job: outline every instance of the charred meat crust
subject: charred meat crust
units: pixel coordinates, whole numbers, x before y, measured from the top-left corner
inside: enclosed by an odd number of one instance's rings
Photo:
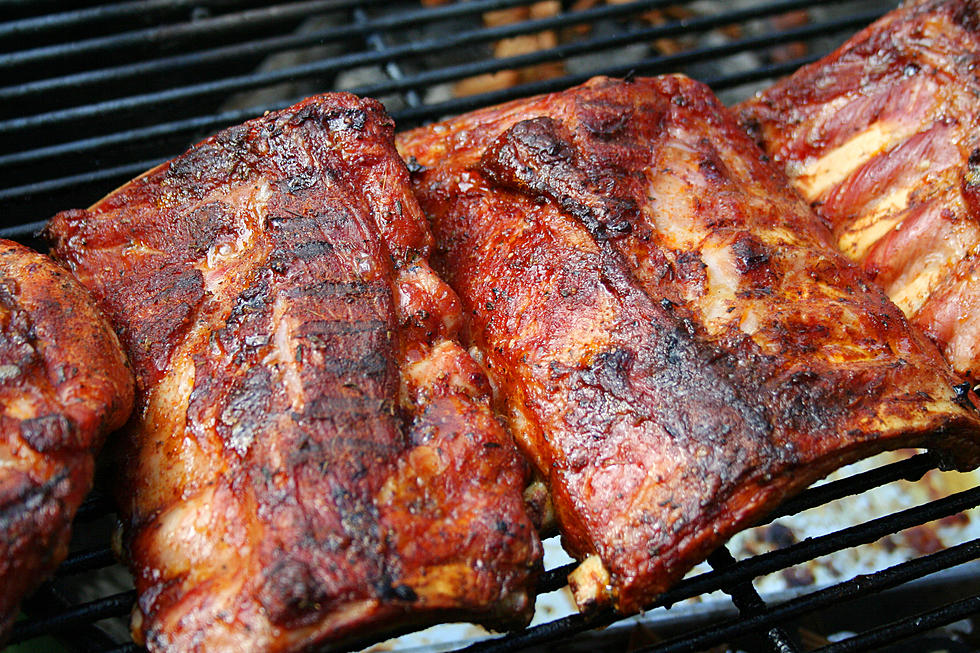
[[[71,521],[92,483],[94,460],[107,433],[123,424],[130,412],[133,398],[133,377],[116,337],[83,288],[68,273],[46,257],[10,241],[0,240],[0,404],[0,557],[0,635],[13,620],[20,599],[52,571],[66,555]]]
[[[419,163],[412,182],[436,237],[435,267],[459,293],[467,319],[468,344],[478,348],[497,389],[497,407],[551,491],[564,541],[574,556],[593,559],[571,578],[589,586],[577,595],[581,607],[610,601],[623,613],[639,610],[733,533],[751,524],[786,497],[847,462],[895,447],[929,446],[963,469],[980,462],[977,413],[956,403],[952,377],[934,348],[908,325],[900,312],[834,249],[831,236],[704,86],[679,76],[621,82],[601,77],[562,93],[513,102],[398,135],[400,154]]]
[[[427,266],[430,236],[392,142],[392,123],[378,103],[345,94],[322,95],[217,134],[176,159],[134,180],[88,210],[62,213],[51,222],[55,255],[67,262],[100,301],[131,353],[139,382],[139,410],[122,448],[120,496],[126,528],[124,537],[139,596],[133,634],[152,650],[298,650],[372,642],[393,631],[449,619],[475,621],[500,628],[526,624],[533,609],[532,589],[542,548],[521,500],[529,471],[489,408],[487,379],[454,338],[461,322],[456,295]]]

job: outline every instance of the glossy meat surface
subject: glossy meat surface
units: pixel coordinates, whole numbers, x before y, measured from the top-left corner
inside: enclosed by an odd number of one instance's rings
[[[928,0],[905,4],[852,38],[836,51],[737,107],[742,122],[829,225],[841,250],[860,265],[900,308],[936,342],[956,372],[977,382],[980,371],[980,291],[978,261],[980,250],[980,74],[980,4],[974,0]]]
[[[101,449],[105,435],[125,422],[132,408],[133,377],[117,338],[86,292],[70,274],[45,256],[10,241],[0,240],[0,589],[0,637],[16,616],[19,600],[59,564],[67,552],[72,518],[92,484],[95,454]]]
[[[623,82],[602,78],[562,93],[518,101],[401,134],[396,143],[413,172],[415,193],[430,219],[438,248],[432,264],[458,292],[468,319],[468,341],[478,349],[497,391],[498,409],[551,491],[566,548],[584,563],[570,577],[580,608],[608,601],[625,613],[639,610],[736,531],[750,525],[786,497],[847,462],[891,448],[920,444],[944,454],[951,465],[970,468],[980,461],[977,415],[953,389],[953,378],[934,347],[909,327],[899,310],[835,249],[826,231],[706,87],[680,76]]]
[[[62,213],[50,225],[55,254],[69,264],[110,315],[137,369],[140,413],[126,442],[118,495],[126,521],[125,542],[139,593],[133,633],[152,650],[299,650],[327,644],[345,646],[376,640],[405,627],[447,620],[474,620],[497,628],[526,623],[534,604],[529,591],[540,563],[540,544],[522,503],[527,467],[490,410],[487,378],[454,338],[461,320],[458,299],[425,262],[431,238],[409,187],[408,175],[392,144],[393,125],[377,102],[340,94],[320,96],[220,133],[171,162],[133,181],[88,210]]]

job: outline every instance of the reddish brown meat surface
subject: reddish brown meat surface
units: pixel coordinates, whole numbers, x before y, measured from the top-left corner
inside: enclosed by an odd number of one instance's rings
[[[980,381],[980,223],[980,4],[974,0],[928,0],[909,3],[862,31],[829,56],[805,68],[738,107],[741,122],[791,178],[799,191],[827,221],[841,250],[864,270],[910,318],[932,337],[958,374]]]
[[[124,539],[139,594],[133,633],[152,650],[293,650],[377,640],[409,625],[464,618],[500,628],[525,623],[534,603],[529,591],[540,562],[540,544],[522,504],[528,468],[490,411],[487,378],[454,338],[461,320],[457,297],[428,267],[429,234],[392,141],[393,124],[377,102],[341,94],[320,96],[220,133],[115,192],[88,210],[62,213],[50,224],[55,254],[71,266],[109,314],[136,366],[140,408],[126,441],[118,495],[126,524]]]
[[[0,637],[16,616],[19,600],[57,566],[67,553],[72,518],[92,484],[95,454],[101,449],[105,434],[124,423],[131,411],[133,398],[133,376],[115,334],[93,304],[92,299],[71,275],[45,256],[13,242],[0,239]]]
[[[566,92],[514,102],[399,135],[398,149],[410,162],[416,195],[431,220],[438,251],[432,262],[458,292],[468,319],[468,334],[498,390],[498,408],[551,491],[566,546],[583,563],[570,578],[580,606],[610,601],[624,613],[638,610],[739,529],[750,525],[783,499],[838,467],[881,450],[916,445],[937,450],[952,466],[973,467],[980,461],[977,412],[953,391],[954,380],[935,348],[909,326],[898,309],[835,249],[830,235],[706,88],[682,76],[623,82],[600,78]]]

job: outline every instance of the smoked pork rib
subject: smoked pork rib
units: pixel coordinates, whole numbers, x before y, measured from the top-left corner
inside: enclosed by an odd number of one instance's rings
[[[540,563],[540,544],[522,503],[528,468],[490,410],[487,378],[454,338],[461,320],[457,297],[428,267],[429,234],[392,141],[393,125],[377,102],[340,94],[320,96],[220,133],[118,190],[88,210],[56,215],[49,228],[56,256],[67,262],[111,316],[137,371],[140,411],[126,440],[118,494],[126,525],[124,540],[139,594],[133,633],[152,650],[292,650],[381,639],[392,630],[447,619],[468,619],[499,628],[526,623],[534,603],[528,592]]]
[[[70,274],[46,257],[19,244],[0,239],[0,639],[17,614],[18,601],[60,563],[67,553],[71,521],[93,482],[94,460],[107,433],[125,423],[133,403],[133,376],[116,336],[87,293]]]
[[[829,224],[840,249],[866,272],[910,318],[936,342],[956,372],[977,382],[980,378],[980,197],[980,2],[974,0],[928,0],[906,4],[859,33],[833,53],[738,106],[741,121],[778,165],[785,169],[795,186]]]
[[[432,264],[458,292],[468,319],[468,335],[499,393],[497,407],[550,490],[565,545],[582,563],[570,577],[580,607],[609,601],[624,613],[640,609],[736,531],[753,523],[786,497],[850,461],[892,448],[924,445],[942,454],[950,466],[973,468],[980,460],[978,421],[967,387],[958,388],[934,346],[908,326],[900,311],[833,247],[830,236],[706,87],[681,76],[623,82],[600,77],[569,91],[510,103],[402,134],[395,141],[411,166],[416,194],[431,223],[438,248]]]

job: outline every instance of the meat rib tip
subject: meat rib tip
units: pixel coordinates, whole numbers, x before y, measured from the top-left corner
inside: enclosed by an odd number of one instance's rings
[[[115,334],[82,286],[52,260],[17,243],[0,239],[0,466],[0,642],[17,615],[19,601],[61,563],[67,554],[72,519],[92,485],[96,457],[107,433],[121,426],[130,415],[133,399],[133,376]]]
[[[840,249],[866,272],[908,316],[934,340],[956,372],[973,383],[980,381],[980,222],[980,115],[976,99],[980,91],[980,4],[974,0],[925,0],[907,3],[857,34],[831,54],[736,107],[741,122],[828,224]]]
[[[360,645],[437,621],[469,620],[495,628],[523,626],[533,610],[532,588],[541,563],[541,546],[522,499],[530,470],[490,410],[488,378],[456,340],[462,320],[458,298],[427,264],[432,239],[409,186],[408,173],[393,146],[393,124],[377,101],[329,93],[224,131],[122,187],[89,209],[61,212],[48,227],[54,254],[74,271],[109,316],[133,362],[138,386],[137,413],[122,441],[117,494],[124,523],[124,543],[138,591],[133,636],[152,651],[290,651]]]
[[[939,454],[946,466],[967,469],[980,463],[980,427],[972,393],[962,389],[934,346],[907,322],[900,310],[836,249],[833,237],[706,87],[680,75],[626,81],[598,78],[565,92],[524,99],[400,134],[395,141],[403,157],[416,162],[412,184],[437,241],[432,265],[458,293],[467,319],[465,344],[478,350],[495,389],[495,405],[550,492],[565,546],[582,563],[569,578],[580,609],[610,604],[625,614],[640,610],[735,532],[753,524],[782,500],[843,465],[888,449],[923,446]]]

